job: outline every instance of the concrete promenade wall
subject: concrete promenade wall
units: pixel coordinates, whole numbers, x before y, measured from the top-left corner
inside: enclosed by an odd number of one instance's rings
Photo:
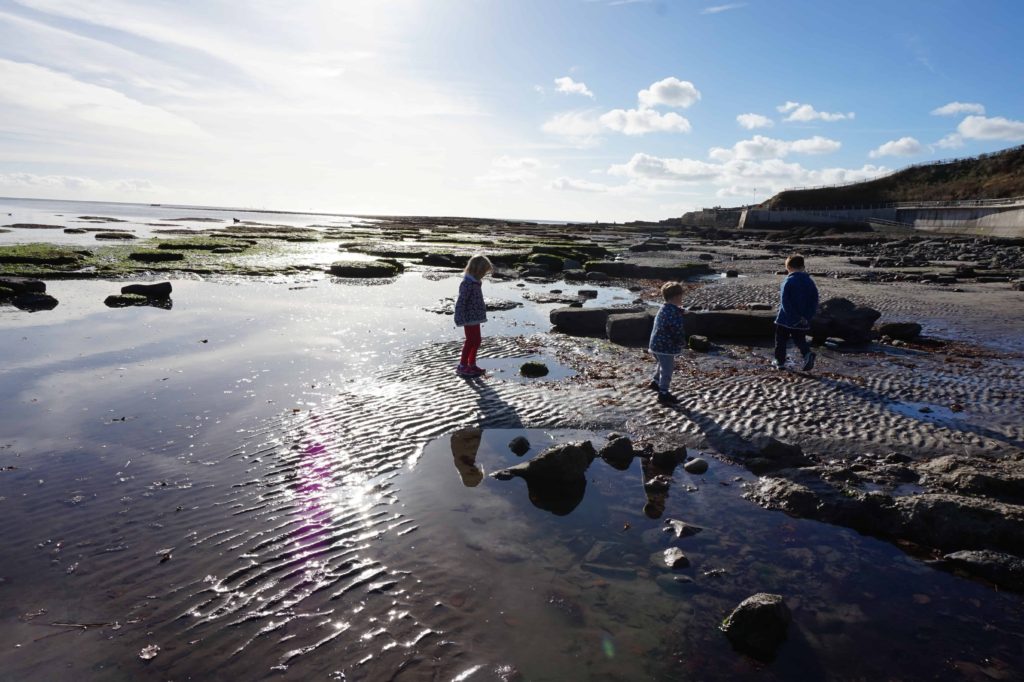
[[[926,231],[956,234],[970,234],[1011,237],[1024,237],[1024,207],[1012,207],[889,208],[816,211],[749,209],[742,211],[739,228],[764,228],[769,229],[797,225],[821,225],[866,224],[873,220],[900,224]]]

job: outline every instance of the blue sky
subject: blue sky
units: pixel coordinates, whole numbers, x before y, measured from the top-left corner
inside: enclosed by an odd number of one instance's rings
[[[194,204],[363,213],[451,215],[579,220],[660,219],[702,206],[745,204],[784,188],[865,179],[912,163],[980,153],[1024,143],[1024,52],[1018,47],[1024,4],[1014,1],[919,0],[840,2],[800,0],[489,0],[251,1],[0,0],[0,195]]]

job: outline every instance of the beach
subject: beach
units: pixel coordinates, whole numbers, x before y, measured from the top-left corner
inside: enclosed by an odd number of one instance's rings
[[[1024,362],[1022,241],[911,234],[705,231],[674,224],[565,225],[495,220],[283,214],[153,206],[1,200],[0,277],[42,280],[55,308],[1,307],[0,505],[7,527],[0,563],[0,667],[14,679],[189,679],[216,675],[246,679],[722,679],[1019,679],[1024,665],[1020,551],[1024,537]],[[775,308],[785,255],[802,252],[824,300],[840,297],[880,313],[877,323],[918,323],[921,334],[855,344],[831,337],[819,347],[814,372],[775,371],[768,338],[711,336],[709,352],[683,351],[672,382],[680,407],[660,406],[646,386],[655,363],[642,346],[552,329],[552,312],[565,307],[643,309],[658,305],[660,277],[615,275],[624,265],[687,273],[684,305],[694,314],[732,310],[751,326]],[[468,380],[453,373],[462,339],[449,314],[466,256],[493,255],[498,271],[483,284],[489,310],[479,359],[488,377]],[[788,638],[770,664],[736,651],[718,627],[737,603],[762,591],[782,595],[792,614]],[[586,441],[598,450],[582,489],[543,491],[489,474],[530,460],[549,446]],[[126,284],[166,282],[174,287],[169,299],[105,303]],[[388,277],[338,276],[353,264],[384,264]],[[599,455],[620,435],[633,447],[625,461]],[[457,451],[452,434],[477,429],[472,454]],[[543,361],[551,373],[531,380],[518,372],[525,361]],[[664,551],[674,547],[686,553],[687,566],[666,566]],[[9,249],[31,243],[51,244],[43,257]],[[164,251],[183,258],[158,262],[130,257]],[[677,537],[670,521],[685,521],[701,531]],[[1008,559],[955,558],[957,552],[991,552]],[[114,244],[95,238],[100,230],[132,236]],[[518,435],[530,441],[524,455],[508,449]],[[709,464],[699,475],[683,467],[696,457]],[[890,258],[896,251],[917,253],[913,263]]]

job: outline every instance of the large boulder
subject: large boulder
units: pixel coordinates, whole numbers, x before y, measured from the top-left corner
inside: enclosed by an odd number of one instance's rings
[[[373,261],[339,261],[330,265],[329,272],[333,276],[345,278],[385,278],[397,276],[402,270],[401,265],[395,261],[378,259]]]
[[[653,322],[656,314],[654,309],[637,313],[628,313],[612,314],[608,316],[606,324],[606,334],[608,339],[614,343],[626,346],[642,346],[648,344],[653,327]]]
[[[46,293],[24,292],[15,295],[11,300],[11,304],[20,309],[27,312],[50,311],[58,305],[57,299]]]
[[[687,334],[704,336],[711,338],[773,338],[775,313],[771,311],[729,310],[730,311],[684,312],[684,324]]]
[[[816,343],[822,343],[829,338],[840,338],[851,344],[867,344],[873,339],[872,327],[881,316],[880,311],[864,306],[859,306],[844,298],[832,298],[821,304],[811,323],[811,333]]]
[[[636,262],[608,261],[589,261],[583,266],[588,273],[600,272],[611,277],[631,279],[680,280],[710,272],[710,268],[704,263],[673,262],[659,263],[653,258],[648,261]]]
[[[887,336],[894,339],[909,341],[917,338],[922,333],[922,325],[912,322],[904,322],[902,323],[888,323],[880,325],[878,331],[881,336]]]
[[[46,285],[43,281],[24,278],[0,278],[0,287],[13,291],[15,294],[22,293],[45,293],[46,289]]]
[[[773,659],[778,648],[787,639],[787,632],[792,616],[782,597],[776,594],[758,593],[744,600],[723,621],[721,629],[736,649],[760,660],[769,661]]]
[[[540,482],[559,483],[572,483],[585,479],[585,472],[597,454],[590,441],[578,441],[553,446],[543,451],[527,462],[491,474],[499,480],[507,480],[514,477],[519,477]]]
[[[607,332],[606,327],[608,317],[613,314],[620,314],[644,312],[647,308],[641,307],[615,308],[605,307],[582,308],[570,307],[563,307],[550,311],[549,318],[556,330],[574,336],[605,336]]]
[[[172,292],[172,286],[171,282],[160,282],[152,284],[144,284],[140,283],[123,286],[121,289],[121,294],[134,294],[153,299],[165,299],[170,297]]]

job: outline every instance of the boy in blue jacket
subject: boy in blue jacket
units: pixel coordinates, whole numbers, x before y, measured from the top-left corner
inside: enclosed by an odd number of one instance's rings
[[[669,281],[662,286],[661,291],[665,302],[655,319],[649,344],[649,350],[655,356],[657,363],[653,377],[647,387],[658,391],[658,402],[664,405],[675,405],[680,401],[669,390],[674,367],[675,356],[681,352],[686,342],[682,305],[684,290],[681,284]]]
[[[811,350],[805,335],[810,331],[810,323],[817,310],[818,302],[818,290],[811,277],[804,271],[805,263],[802,255],[792,255],[786,259],[785,264],[788,275],[781,285],[781,299],[779,311],[775,321],[776,328],[775,339],[775,360],[773,364],[776,369],[784,369],[786,364],[787,344],[791,337],[801,354],[803,359],[802,371],[810,371],[814,366],[816,355]]]

